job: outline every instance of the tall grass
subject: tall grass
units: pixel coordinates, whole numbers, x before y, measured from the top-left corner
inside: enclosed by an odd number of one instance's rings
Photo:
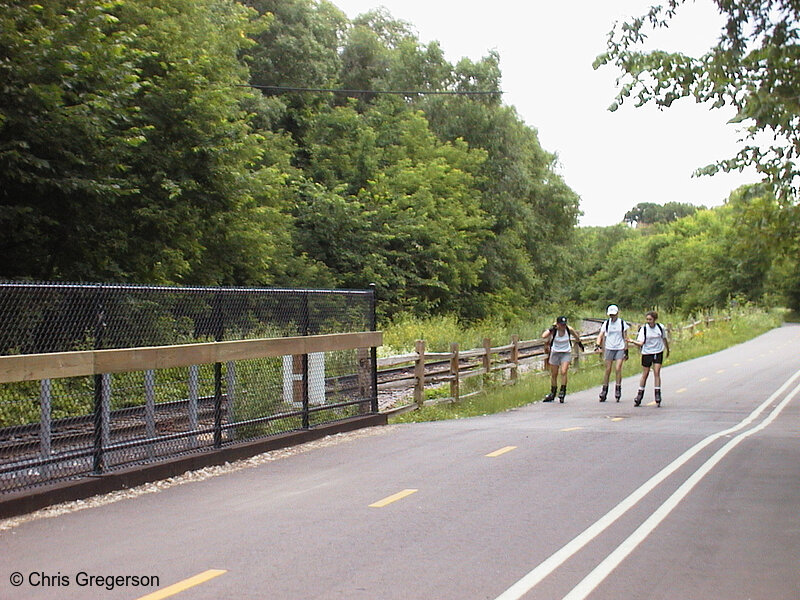
[[[751,308],[746,308],[732,313],[711,315],[714,321],[710,326],[700,325],[692,332],[677,329],[695,319],[690,319],[682,323],[675,320],[671,353],[665,364],[673,364],[716,352],[752,338],[780,325],[781,317],[779,311],[768,311]],[[498,385],[489,387],[485,392],[455,403],[434,405],[391,418],[392,423],[430,421],[462,418],[495,413],[529,404],[542,399],[549,390],[550,384],[549,373],[531,372],[521,377],[516,386]],[[599,354],[587,357],[580,362],[579,368],[572,370],[569,377],[568,393],[600,386],[602,379],[602,361]],[[638,351],[631,349],[631,360],[626,361],[622,376],[627,377],[641,372]],[[541,329],[532,337],[538,337]]]
[[[528,317],[509,320],[498,318],[485,320],[465,325],[454,316],[427,317],[423,318],[407,314],[400,315],[394,321],[383,328],[383,345],[379,350],[379,356],[389,356],[403,354],[414,351],[414,340],[425,339],[428,351],[443,352],[449,351],[451,343],[456,342],[464,349],[481,347],[485,338],[491,338],[493,345],[502,345],[508,343],[512,335],[519,335],[521,339],[538,339],[542,332],[553,324],[555,318],[561,314],[565,314],[571,319],[576,319],[578,314],[586,314],[574,309],[565,313],[543,313],[533,314]]]

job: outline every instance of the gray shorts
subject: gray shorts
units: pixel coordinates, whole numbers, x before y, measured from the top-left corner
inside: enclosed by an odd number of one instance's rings
[[[604,361],[613,361],[620,360],[624,359],[625,352],[624,348],[619,350],[604,350]]]
[[[571,352],[551,352],[548,362],[550,365],[557,366],[565,363],[569,364],[571,362],[572,354]]]

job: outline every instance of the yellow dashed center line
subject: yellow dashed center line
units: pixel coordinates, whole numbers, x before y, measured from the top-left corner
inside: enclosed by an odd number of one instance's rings
[[[139,598],[136,600],[160,600],[174,595],[201,584],[227,572],[226,570],[211,569],[157,591]]]
[[[507,446],[505,447],[490,453],[485,456],[489,457],[497,457],[509,452],[517,448],[517,446]]]
[[[418,491],[417,489],[406,489],[402,491],[387,497],[381,500],[369,505],[369,507],[380,508],[384,507],[392,503],[402,499]]]
[[[616,417],[609,419],[613,422],[615,422],[624,420],[624,418],[622,417]]]
[[[687,390],[687,388],[680,388],[674,393],[679,394],[686,392]]]
[[[721,374],[725,373],[725,369],[720,369],[716,371],[717,374]]]
[[[571,427],[573,428],[568,428],[560,430],[560,431],[565,432],[569,432],[574,431],[581,430],[584,428],[582,427]]]
[[[700,382],[704,382],[709,380],[709,378],[708,377],[704,377],[699,380]]]

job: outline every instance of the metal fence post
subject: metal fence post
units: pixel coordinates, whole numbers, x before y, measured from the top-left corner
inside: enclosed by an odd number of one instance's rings
[[[52,434],[51,408],[52,404],[51,399],[51,392],[52,388],[50,379],[45,379],[40,381],[40,454],[41,458],[46,460],[51,456]],[[49,471],[49,465],[43,467],[43,471]]]
[[[306,429],[310,428],[309,398],[309,358],[307,353],[302,355],[302,428]],[[302,296],[303,300],[302,304],[301,327],[302,336],[309,336],[309,303],[308,292],[304,292]]]
[[[234,411],[236,396],[236,364],[233,360],[226,363],[226,415],[228,424],[235,423],[235,409]],[[228,429],[228,439],[231,440],[235,439],[235,429]]]
[[[214,424],[213,443],[215,448],[220,448],[222,444],[222,363],[214,363]]]
[[[302,428],[307,430],[310,426],[309,399],[309,357],[307,353],[302,355],[302,369],[303,373],[302,380]]]
[[[101,374],[102,415],[103,426],[102,427],[102,435],[103,449],[110,444],[110,424],[111,412],[110,408],[112,391],[112,378],[111,374]]]
[[[196,431],[198,428],[198,408],[199,386],[199,365],[191,365],[189,368],[188,393],[188,418],[190,431]],[[193,435],[189,437],[191,447],[197,447],[197,436]]]
[[[371,403],[369,410],[363,404],[359,404],[358,409],[359,414],[371,412],[375,412],[371,402],[374,400],[371,388],[372,381],[371,372],[371,360],[369,350],[365,348],[359,348],[356,350],[357,356],[357,371],[358,393],[359,399],[370,398]]]
[[[147,439],[154,440],[156,434],[155,417],[155,373],[152,369],[144,371],[145,407],[145,435]],[[154,458],[155,454],[154,444],[150,443],[147,447],[147,453],[149,458]]]
[[[214,364],[214,413],[213,436],[213,444],[215,448],[220,448],[222,444],[222,388],[223,384],[222,377],[222,364],[218,362]],[[224,340],[225,330],[225,311],[222,305],[222,294],[217,294],[215,298],[216,325],[215,337],[215,341],[220,342]]]
[[[378,392],[377,357],[377,348],[373,346],[370,350],[372,387],[371,408],[373,413],[379,413]],[[377,326],[376,307],[377,303],[376,294],[376,284],[372,282],[369,286],[371,291],[370,322],[370,331],[377,331]]]
[[[108,421],[108,415],[104,414],[108,406],[104,402],[104,377],[98,373],[94,378],[94,437],[93,460],[93,473],[102,474],[105,468],[104,459],[104,442],[107,436],[106,428]],[[102,349],[104,341],[105,321],[105,315],[101,297],[98,297],[97,302],[95,321],[95,349]],[[102,294],[102,286],[97,289]]]

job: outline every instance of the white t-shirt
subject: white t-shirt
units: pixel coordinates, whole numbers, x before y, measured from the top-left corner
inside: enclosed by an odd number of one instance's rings
[[[641,349],[641,354],[657,354],[665,350],[664,337],[667,335],[665,330],[662,335],[662,329],[656,324],[652,326],[645,324],[639,330],[637,338],[638,343],[645,342]],[[646,329],[646,337],[645,334],[645,327]]]
[[[602,326],[605,332],[605,350],[622,350],[626,348],[625,335],[629,328],[629,324],[620,318],[613,320],[609,318]]]

